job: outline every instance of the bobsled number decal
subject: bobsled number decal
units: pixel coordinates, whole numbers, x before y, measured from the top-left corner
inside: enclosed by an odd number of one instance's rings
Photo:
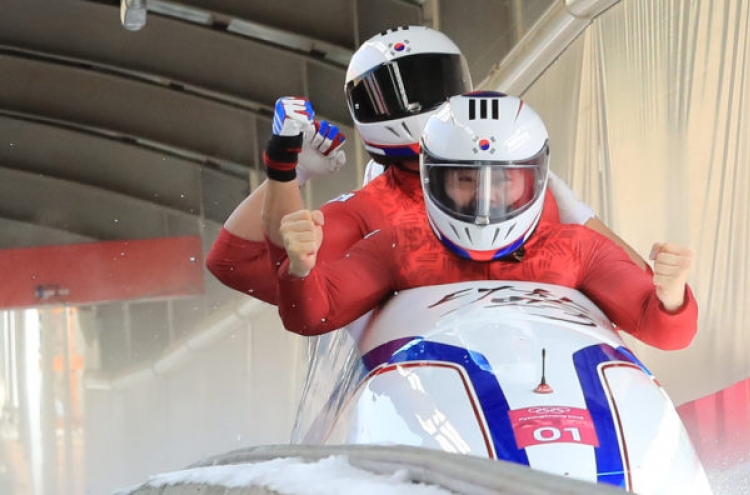
[[[562,406],[537,406],[509,411],[510,418],[519,450],[520,449],[535,445],[554,443],[575,443],[598,447],[599,443],[595,428],[590,413],[584,409]]]

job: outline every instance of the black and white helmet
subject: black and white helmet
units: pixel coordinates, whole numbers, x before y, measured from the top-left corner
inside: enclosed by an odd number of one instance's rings
[[[541,216],[547,181],[549,161],[548,134],[543,122],[534,110],[518,98],[495,92],[474,92],[450,98],[429,120],[424,131],[421,149],[420,171],[428,218],[434,231],[444,244],[462,257],[486,261],[500,258],[518,250],[533,232]]]
[[[371,156],[378,162],[387,164],[410,158],[416,159],[419,154],[419,140],[427,120],[448,97],[464,93],[472,89],[471,80],[465,59],[456,44],[441,32],[422,26],[408,26],[386,31],[369,39],[352,56],[347,71],[345,88],[348,104],[355,126]]]

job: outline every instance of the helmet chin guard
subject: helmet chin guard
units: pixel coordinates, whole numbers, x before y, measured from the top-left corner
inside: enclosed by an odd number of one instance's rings
[[[427,120],[447,98],[471,90],[472,86],[466,61],[458,47],[444,33],[422,26],[408,26],[386,31],[371,38],[362,45],[351,58],[346,77],[345,91],[349,108],[354,124],[371,156],[378,162],[388,164],[405,159],[417,158],[419,154],[419,140]]]
[[[548,133],[542,121],[535,111],[518,98],[494,92],[474,92],[450,98],[428,121],[423,135],[420,158],[420,171],[427,213],[433,231],[447,247],[462,257],[484,261],[501,258],[518,250],[533,232],[541,216],[546,188],[549,163]]]

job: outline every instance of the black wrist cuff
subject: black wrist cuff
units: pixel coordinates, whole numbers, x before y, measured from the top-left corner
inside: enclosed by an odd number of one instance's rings
[[[280,182],[288,182],[293,180],[297,177],[296,171],[296,167],[289,170],[281,170],[273,168],[266,166],[266,174],[269,180]]]
[[[298,156],[301,151],[303,139],[303,134],[295,136],[286,136],[272,135],[269,140],[266,146],[265,155],[271,163],[266,163],[266,166],[272,168],[279,168],[276,164],[292,164],[296,165]],[[289,168],[288,166],[281,168]]]

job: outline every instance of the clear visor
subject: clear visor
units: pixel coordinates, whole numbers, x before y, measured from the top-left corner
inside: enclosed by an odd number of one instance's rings
[[[464,58],[456,54],[416,54],[398,59],[388,64],[379,66],[347,84],[345,89],[350,109],[357,121],[364,123],[376,122],[411,116],[431,110],[444,103],[447,98],[471,90],[470,76]]]
[[[426,190],[434,203],[447,214],[461,221],[479,225],[495,224],[512,218],[524,212],[543,192],[548,169],[548,155],[546,146],[534,158],[517,162],[495,162],[453,163],[431,159],[427,153],[423,156],[423,166]]]

